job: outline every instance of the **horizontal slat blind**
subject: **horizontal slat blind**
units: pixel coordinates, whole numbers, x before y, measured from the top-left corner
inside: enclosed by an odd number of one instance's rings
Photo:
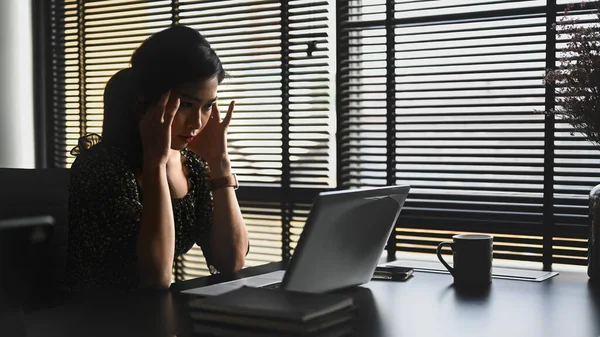
[[[240,206],[248,229],[251,246],[247,257],[246,266],[253,266],[281,260],[282,250],[282,229],[281,204],[275,203],[247,202],[241,201]],[[184,279],[188,279],[210,274],[201,250],[198,246],[194,246],[184,257],[179,260],[177,264],[178,271],[177,275]]]
[[[456,233],[485,232],[495,235],[495,257],[542,262],[544,225],[544,155],[554,155],[545,151],[545,116],[538,112],[544,110],[546,92],[543,82],[546,63],[546,1],[394,1],[344,1],[340,11],[340,81],[338,85],[340,120],[340,185],[350,188],[367,185],[379,186],[394,183],[408,183],[413,187],[388,250],[434,253],[438,243]],[[570,131],[557,123],[555,167],[555,222],[557,226],[555,242],[554,261],[576,263],[583,262],[562,259],[561,255],[584,256],[583,233],[586,194],[597,179],[597,164],[592,163],[598,153],[564,134]],[[565,250],[562,246],[579,247],[580,251]]]
[[[227,79],[219,91],[219,105],[224,113],[231,99],[236,101],[236,108],[228,134],[230,154],[233,168],[244,185],[281,186],[282,166],[282,96],[281,83],[282,79],[281,58],[281,13],[279,1],[179,1],[180,23],[199,30],[216,50],[231,78]]]
[[[333,6],[326,1],[292,0],[289,3],[289,44],[290,54],[289,87],[290,99],[289,110],[290,138],[289,142],[291,187],[300,188],[328,188],[335,187],[335,158],[330,156],[335,142],[335,134],[333,97],[334,83],[333,74],[334,67],[331,35],[333,25],[329,24],[332,17],[330,10]]]
[[[179,1],[179,23],[198,29],[205,35],[217,52],[230,75],[220,90],[220,105],[224,107],[232,99],[236,99],[236,109],[228,135],[232,164],[243,186],[296,188],[331,187],[335,182],[333,143],[335,137],[332,128],[334,111],[331,96],[333,63],[329,45],[330,24],[329,7],[327,1],[289,1],[284,12],[281,1],[223,1],[217,2]],[[251,207],[243,210],[250,234],[251,251],[247,258],[247,265],[254,265],[281,258],[289,248],[284,246],[285,227],[290,225],[285,215],[291,207],[282,199],[270,209],[264,207],[256,214]],[[282,19],[287,18],[289,39],[282,42]],[[274,214],[279,214],[279,231],[274,234],[272,223]],[[284,65],[282,54],[289,57]],[[282,180],[286,173],[290,181]],[[289,103],[284,105],[284,95]],[[287,90],[282,86],[285,82],[288,86]],[[198,248],[192,254],[199,254]]]
[[[269,0],[181,1],[65,1],[63,17],[56,15],[60,28],[52,37],[58,44],[53,54],[55,95],[54,114],[55,166],[71,164],[68,152],[81,134],[101,131],[101,96],[105,81],[117,70],[125,66],[133,50],[146,36],[175,22],[190,25],[205,34],[222,59],[232,77],[220,88],[220,104],[223,111],[232,98],[238,102],[228,138],[232,160],[243,186],[251,187],[254,194],[241,202],[249,226],[252,248],[247,264],[253,265],[292,253],[312,197],[299,200],[288,195],[313,195],[320,189],[335,188],[336,170],[340,189],[410,182],[413,187],[392,242],[393,249],[432,253],[438,242],[461,232],[488,232],[495,235],[497,257],[541,261],[544,227],[544,158],[551,154],[554,174],[552,222],[554,262],[585,263],[587,192],[599,179],[598,153],[578,135],[572,136],[570,127],[557,121],[553,154],[545,148],[544,116],[534,111],[544,109],[546,91],[542,81],[546,63],[546,19],[549,9],[545,0],[410,1],[406,0],[339,1],[338,16],[337,120],[333,114],[332,66],[336,59],[333,32],[334,5],[333,1]],[[197,248],[182,260],[184,278],[207,273]],[[336,161],[334,139],[336,122],[339,154]],[[558,0],[557,13],[568,1]],[[280,187],[284,195],[270,193]],[[278,233],[267,223],[280,226]]]
[[[55,166],[69,166],[74,159],[69,154],[78,137],[91,132],[102,133],[102,96],[105,84],[116,71],[128,66],[130,57],[137,46],[151,34],[174,24],[182,24],[199,30],[217,52],[230,76],[219,89],[219,106],[224,114],[231,99],[237,102],[228,136],[231,161],[243,188],[238,193],[249,232],[251,250],[246,258],[248,266],[279,260],[288,255],[296,237],[290,231],[294,204],[300,195],[309,204],[317,191],[335,187],[335,111],[333,101],[335,59],[333,42],[332,3],[327,1],[290,0],[286,1],[265,0],[181,1],[99,1],[53,0],[55,22],[58,28],[54,36],[54,41],[64,41],[53,51],[55,96],[54,121],[56,132],[52,137],[57,149],[52,155]],[[199,247],[195,247],[180,259],[176,266],[176,278],[183,279],[207,274],[208,270]],[[272,193],[274,187],[287,193]],[[244,188],[250,189],[252,193],[243,193]]]
[[[591,188],[600,183],[600,150],[585,139],[582,134],[573,132],[573,128],[568,124],[561,122],[559,117],[556,124],[555,137],[555,149],[554,164],[555,168],[554,193],[554,213],[556,225],[555,238],[553,244],[553,253],[556,262],[574,264],[587,264],[588,212],[588,198]],[[587,10],[579,10],[577,5],[565,18],[563,11],[557,13],[557,33],[556,56],[558,60],[567,55],[567,44],[568,34],[560,34],[563,29],[560,23],[564,19],[577,21],[579,26],[584,26],[592,24],[598,26],[598,17],[592,14]],[[562,96],[558,87],[557,94],[559,107]],[[559,61],[556,66],[561,66]]]
[[[77,53],[72,51],[74,47],[67,49],[67,39],[72,44],[72,35],[77,32],[77,25],[72,22],[68,23],[67,19],[72,21],[74,4],[69,3],[65,4],[63,0],[53,0],[48,5],[47,21],[52,29],[47,36],[50,40],[49,46],[50,60],[51,66],[44,70],[48,79],[43,85],[51,89],[47,92],[51,96],[48,100],[53,104],[46,107],[47,116],[45,116],[47,135],[46,144],[43,148],[47,153],[49,167],[62,167],[67,165],[67,160],[62,157],[67,157],[66,140],[66,115],[68,111],[66,104],[68,91],[78,90],[77,80],[72,79],[69,88],[67,84],[67,78],[77,74],[73,70],[67,71],[66,66],[68,60],[72,63],[77,57]],[[36,147],[36,151],[41,150]]]
[[[422,21],[434,16],[447,15],[459,15],[488,16],[490,12],[501,11],[524,10],[528,10],[535,7],[546,5],[546,0],[457,0],[453,1],[441,0],[417,1],[409,0],[395,0],[395,17],[398,18]]]
[[[543,75],[545,64],[545,13],[523,16],[484,17],[460,22],[428,21],[424,24],[395,26],[396,110],[395,176],[398,182],[409,182],[413,187],[401,227],[416,227],[420,224],[428,228],[462,231],[501,232],[526,235],[540,233],[543,182],[544,116],[534,113],[534,109],[543,109],[544,99]],[[515,245],[496,234],[496,256],[501,250],[507,258],[541,257],[539,241],[530,238],[532,246]],[[453,13],[476,11],[490,6],[472,2],[468,5],[450,7]],[[412,249],[412,242],[400,230],[398,247]],[[412,18],[432,14],[430,8],[416,8],[411,11]],[[512,8],[516,2],[495,5],[495,10]],[[433,242],[425,251],[434,252],[437,243]]]
[[[298,241],[301,235],[304,228],[305,223],[308,217],[311,207],[311,203],[297,203],[293,205],[293,211],[292,218],[290,224],[290,251],[292,255],[297,246]]]
[[[77,144],[78,138],[88,133],[101,133],[103,108],[103,93],[106,82],[117,71],[128,66],[129,59],[135,48],[153,32],[164,29],[170,25],[170,1],[137,2],[127,1],[100,1],[88,2],[73,0],[64,0],[64,25],[57,33],[64,33],[64,40],[57,47],[54,58],[56,67],[53,71],[54,93],[54,120],[57,127],[53,135],[56,147],[52,155],[56,166],[70,166],[74,159],[68,152]]]

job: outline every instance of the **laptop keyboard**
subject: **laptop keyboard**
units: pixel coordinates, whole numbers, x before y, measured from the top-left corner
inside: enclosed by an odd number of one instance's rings
[[[280,289],[281,283],[282,282],[277,282],[275,283],[270,284],[263,286],[259,287],[261,288],[274,289]]]

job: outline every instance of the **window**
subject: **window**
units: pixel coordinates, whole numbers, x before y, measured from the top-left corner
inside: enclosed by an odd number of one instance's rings
[[[554,93],[543,85],[544,70],[554,65],[562,43],[556,40],[552,25],[563,12],[564,4],[552,5],[540,0],[500,1],[485,0],[469,1],[343,0],[338,11],[339,57],[338,108],[340,123],[340,187],[408,183],[413,187],[395,233],[388,245],[388,252],[405,251],[434,253],[438,243],[457,232],[487,232],[495,235],[495,257],[543,262],[546,269],[554,262],[576,264],[587,264],[587,194],[600,180],[598,165],[600,154],[579,135],[572,136],[570,127],[538,112],[554,105]]]
[[[306,214],[306,207],[318,191],[334,188],[336,184],[335,147],[334,64],[334,8],[326,1],[293,0],[284,2],[271,0],[175,1],[102,1],[52,0],[50,7],[51,24],[56,28],[52,36],[53,125],[51,161],[53,166],[69,166],[74,159],[68,153],[79,137],[92,132],[101,133],[103,107],[102,96],[105,84],[115,72],[127,66],[133,50],[149,35],[175,24],[187,25],[202,32],[217,52],[231,77],[220,88],[219,105],[224,108],[234,98],[237,103],[228,136],[232,165],[243,187],[237,193],[249,231],[252,250],[247,259],[247,266],[288,258],[299,236]],[[176,278],[183,279],[209,273],[199,248],[195,247],[175,265]]]
[[[174,24],[185,24],[200,30],[214,46],[232,77],[220,88],[221,107],[234,98],[238,103],[228,137],[234,167],[243,185],[238,194],[250,233],[252,249],[247,263],[251,265],[290,258],[315,193],[329,189],[409,183],[413,188],[386,250],[433,253],[438,243],[459,232],[486,232],[495,235],[495,257],[540,262],[548,269],[552,263],[587,264],[587,194],[600,180],[600,153],[565,124],[539,112],[555,105],[555,93],[543,84],[544,70],[555,65],[565,41],[551,29],[569,1],[543,0],[367,0],[309,1],[304,0],[142,1],[101,1],[51,0],[52,37],[52,134],[48,136],[52,166],[68,166],[73,160],[67,153],[80,135],[101,131],[102,91],[105,83],[116,70],[126,67],[132,51],[150,34]],[[207,272],[198,248],[176,263],[177,278],[193,277]],[[586,8],[575,15],[587,15]]]

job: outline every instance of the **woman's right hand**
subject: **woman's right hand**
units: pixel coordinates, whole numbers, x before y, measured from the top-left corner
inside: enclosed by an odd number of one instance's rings
[[[162,95],[158,102],[150,106],[146,114],[142,116],[139,126],[143,152],[143,159],[145,163],[156,165],[163,165],[167,163],[169,152],[171,148],[171,126],[175,115],[179,107],[180,101],[176,95],[172,95],[170,90]]]

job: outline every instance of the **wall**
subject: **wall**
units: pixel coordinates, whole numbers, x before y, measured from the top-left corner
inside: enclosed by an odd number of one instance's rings
[[[31,168],[35,166],[34,124],[33,110],[34,95],[33,90],[32,32],[31,0],[0,0],[0,167],[8,167]]]

